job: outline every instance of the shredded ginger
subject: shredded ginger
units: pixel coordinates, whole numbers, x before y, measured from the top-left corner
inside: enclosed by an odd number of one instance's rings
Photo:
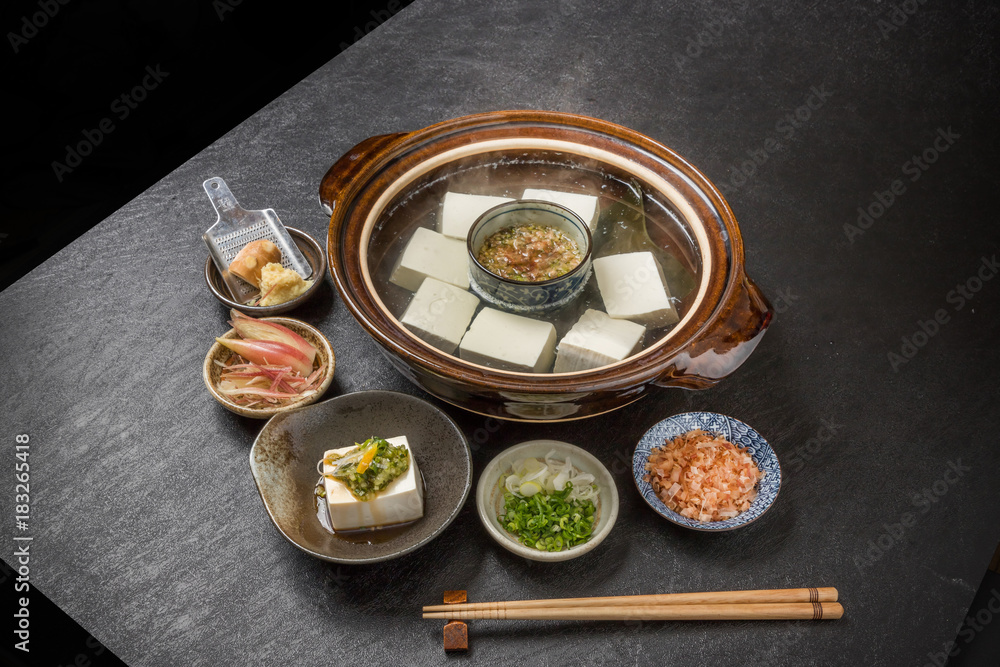
[[[735,517],[749,508],[757,494],[756,485],[763,475],[745,448],[740,448],[717,435],[700,430],[693,430],[678,436],[661,447],[654,448],[645,467],[647,474],[645,478],[668,508],[688,518],[705,522],[720,521]]]

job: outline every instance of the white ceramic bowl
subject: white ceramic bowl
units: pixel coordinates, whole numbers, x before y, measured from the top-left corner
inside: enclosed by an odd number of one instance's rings
[[[592,454],[572,444],[553,440],[533,440],[510,447],[494,458],[483,470],[476,491],[476,501],[479,517],[490,536],[506,549],[527,559],[546,562],[554,562],[572,559],[588,553],[600,544],[610,532],[617,518],[619,506],[619,497],[615,483],[608,469]],[[563,460],[570,455],[574,467],[594,475],[599,490],[596,502],[596,519],[591,538],[585,543],[560,552],[546,552],[524,546],[502,527],[497,517],[498,511],[503,507],[503,491],[498,484],[501,476],[510,473],[514,461],[529,457],[542,459],[554,449],[556,458]]]

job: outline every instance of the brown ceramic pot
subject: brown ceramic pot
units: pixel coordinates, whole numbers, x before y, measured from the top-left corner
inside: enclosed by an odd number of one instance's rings
[[[328,240],[329,265],[342,298],[357,320],[380,345],[390,361],[410,380],[441,399],[471,411],[504,419],[550,421],[589,417],[628,405],[655,387],[709,388],[740,366],[756,346],[774,314],[769,303],[745,273],[741,235],[732,211],[712,182],[672,150],[635,131],[601,120],[558,112],[500,111],[453,119],[413,132],[372,137],[355,146],[329,169],[320,186],[320,201],[331,217]],[[385,218],[416,190],[431,191],[450,174],[491,165],[530,186],[539,164],[569,165],[584,181],[594,174],[635,181],[666,203],[677,222],[677,229],[648,230],[655,242],[680,248],[679,259],[698,275],[696,287],[686,299],[681,320],[665,337],[624,361],[597,369],[572,373],[527,374],[497,370],[470,364],[427,345],[403,328],[374,285],[381,285],[392,259],[413,229],[385,229]],[[672,236],[691,236],[690,250],[685,253],[683,240]],[[413,216],[412,228],[427,217]]]

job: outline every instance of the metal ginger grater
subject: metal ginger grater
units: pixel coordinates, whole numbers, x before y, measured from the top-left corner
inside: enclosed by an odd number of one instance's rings
[[[228,271],[228,267],[239,251],[250,242],[261,239],[267,239],[273,242],[281,252],[283,266],[296,272],[306,280],[312,275],[312,269],[273,209],[247,211],[240,206],[222,178],[214,177],[204,181],[203,186],[218,215],[217,222],[203,234],[203,239],[208,247],[213,260],[236,302],[245,304],[259,294],[259,289]]]

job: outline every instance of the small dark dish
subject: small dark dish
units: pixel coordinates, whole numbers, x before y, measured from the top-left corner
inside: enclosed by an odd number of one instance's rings
[[[633,474],[636,485],[643,498],[658,514],[677,525],[696,530],[708,532],[719,532],[731,530],[751,523],[764,514],[771,506],[779,493],[781,482],[781,471],[777,456],[763,437],[751,427],[740,421],[728,416],[710,412],[691,412],[677,415],[661,421],[648,430],[637,445],[633,458]],[[680,434],[697,429],[718,434],[738,447],[747,448],[750,456],[764,474],[758,485],[758,494],[747,511],[724,521],[706,522],[688,518],[668,508],[645,479],[646,473],[645,466],[654,447],[660,447]]]
[[[230,292],[211,257],[206,258],[205,273],[206,283],[215,297],[229,308],[236,308],[245,313],[254,317],[275,315],[289,311],[303,304],[315,294],[326,273],[326,252],[314,238],[304,232],[290,227],[286,227],[292,239],[299,248],[312,269],[312,275],[308,278],[314,282],[308,290],[296,298],[281,304],[265,307],[244,305],[232,299]]]
[[[395,558],[420,548],[442,533],[457,515],[468,496],[472,479],[471,453],[462,431],[444,412],[424,401],[409,395],[384,391],[367,391],[344,395],[294,412],[277,415],[266,424],[254,443],[249,456],[251,471],[269,516],[283,536],[304,552],[327,561],[349,564],[373,563]],[[314,491],[319,478],[316,465],[326,451],[359,442],[373,435],[388,437],[406,435],[425,484],[425,512],[423,517],[411,525],[379,535],[375,530],[371,535],[371,543],[338,537],[324,528],[318,518]]]
[[[470,273],[470,286],[475,293],[488,302],[502,309],[520,313],[537,313],[561,307],[576,297],[585,286],[591,274],[592,239],[588,225],[569,209],[556,203],[533,200],[519,200],[499,205],[487,211],[472,225],[467,239]],[[570,237],[581,251],[581,261],[562,276],[540,281],[521,281],[502,277],[490,271],[479,262],[478,255],[488,237],[502,230],[521,224],[536,224],[555,228]]]

